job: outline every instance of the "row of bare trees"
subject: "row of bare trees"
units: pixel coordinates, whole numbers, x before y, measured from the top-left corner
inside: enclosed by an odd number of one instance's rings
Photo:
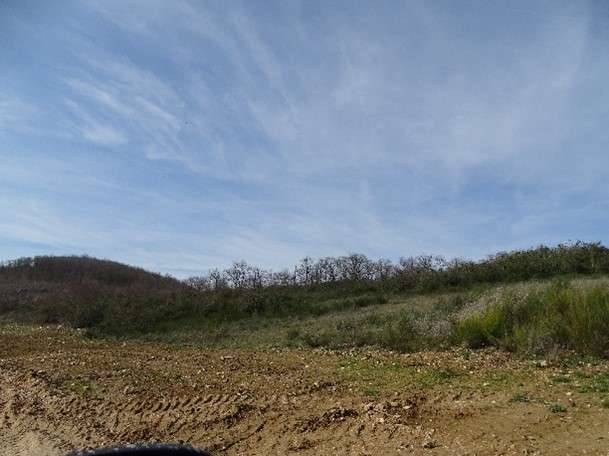
[[[498,253],[480,261],[457,259],[447,260],[442,256],[423,255],[412,257],[402,257],[396,264],[387,259],[372,260],[362,254],[357,253],[339,257],[326,257],[315,260],[309,257],[302,259],[294,268],[275,272],[256,267],[241,261],[222,271],[215,269],[203,276],[190,278],[185,283],[196,290],[233,289],[252,289],[277,286],[314,286],[325,284],[352,282],[390,282],[401,290],[419,289],[428,290],[444,287],[468,286],[474,283],[510,282],[535,278],[546,278],[561,274],[576,274],[609,273],[609,249],[598,242],[594,243],[577,241],[573,243],[561,244],[554,247],[540,246],[532,249]]]
[[[201,291],[230,288],[237,289],[252,289],[273,286],[311,286],[330,283],[356,281],[374,281],[388,279],[394,277],[408,275],[417,276],[424,273],[440,270],[450,264],[441,257],[433,256],[422,256],[403,258],[396,264],[387,259],[372,260],[362,254],[357,253],[338,257],[326,257],[314,260],[310,257],[305,257],[292,269],[286,269],[276,272],[248,264],[244,261],[236,262],[230,267],[224,270],[214,269],[210,270],[208,274],[189,278],[185,282],[191,287]]]

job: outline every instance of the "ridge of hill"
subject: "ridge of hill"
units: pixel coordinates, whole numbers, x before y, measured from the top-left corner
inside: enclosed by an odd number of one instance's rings
[[[142,268],[132,266],[114,261],[85,256],[37,256],[35,257],[26,257],[8,261],[0,265],[0,281],[4,282],[21,283],[46,283],[68,285],[78,285],[86,283],[110,287],[128,287],[132,286],[143,287],[157,290],[162,289],[183,287],[183,283],[172,277],[148,271]]]

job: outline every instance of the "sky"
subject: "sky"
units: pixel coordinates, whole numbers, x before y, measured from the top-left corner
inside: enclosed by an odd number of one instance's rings
[[[500,251],[577,240],[609,242],[609,3],[605,1],[355,1],[282,1],[92,0],[70,1],[0,0],[0,260],[40,254],[85,254],[120,261],[184,278],[240,260],[278,270],[305,257],[337,256],[355,252],[392,259],[424,253],[475,259]]]

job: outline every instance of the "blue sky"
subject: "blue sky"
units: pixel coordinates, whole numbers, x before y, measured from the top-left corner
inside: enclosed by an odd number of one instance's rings
[[[606,241],[609,218],[609,10],[608,2],[407,1],[155,1],[96,0],[55,2],[0,0],[0,251],[4,259],[37,254],[87,254],[117,260],[184,277],[241,260],[278,270],[303,258],[361,252],[374,258],[429,253],[477,258],[496,251],[578,239]]]

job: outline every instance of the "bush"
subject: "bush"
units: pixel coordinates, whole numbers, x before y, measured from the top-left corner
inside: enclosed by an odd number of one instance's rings
[[[573,349],[581,353],[603,355],[609,351],[609,290],[601,288],[583,289],[576,289],[563,281],[558,281],[543,291],[529,293],[523,300],[512,296],[506,296],[501,303],[492,306],[457,323],[454,332],[456,340],[474,348],[492,345],[532,354],[547,353],[554,349]]]
[[[447,315],[452,314],[462,309],[468,301],[467,297],[461,294],[457,294],[449,297],[448,298],[444,297],[441,298],[436,301],[433,306],[433,311],[440,314]]]
[[[552,413],[566,413],[567,411],[567,407],[560,403],[552,403],[554,404],[550,404],[549,409]]]
[[[381,346],[402,352],[407,352],[415,350],[420,335],[419,335],[413,314],[404,312],[394,321],[389,322],[381,336],[379,341]]]

